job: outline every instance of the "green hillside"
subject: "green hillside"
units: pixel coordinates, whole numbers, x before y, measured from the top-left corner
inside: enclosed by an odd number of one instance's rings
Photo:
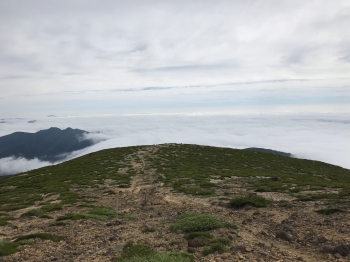
[[[153,169],[158,176],[158,182],[164,182],[165,186],[171,187],[176,191],[195,195],[212,196],[226,193],[218,189],[211,179],[217,179],[221,180],[233,177],[241,177],[244,181],[246,188],[252,191],[261,192],[271,191],[288,193],[300,200],[332,199],[336,200],[350,197],[350,170],[321,162],[291,158],[277,155],[242,150],[193,145],[169,144],[165,146],[158,146],[157,151],[147,154],[142,160],[137,152],[146,150],[147,146],[141,146],[109,149],[86,155],[61,164],[34,170],[24,173],[0,178],[0,211],[8,211],[20,209],[37,204],[50,208],[50,202],[45,202],[44,198],[54,194],[59,194],[60,205],[90,203],[91,199],[83,194],[85,188],[102,188],[106,180],[110,179],[115,187],[128,187],[132,178],[136,173],[135,164],[145,161],[147,169]],[[273,181],[269,177],[278,177],[278,181]]]

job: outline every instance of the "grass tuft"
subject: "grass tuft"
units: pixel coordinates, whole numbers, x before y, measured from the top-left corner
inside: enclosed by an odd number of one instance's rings
[[[201,214],[190,212],[178,216],[179,221],[175,223],[170,226],[170,230],[174,231],[179,230],[186,233],[193,232],[205,231],[214,229],[224,227],[224,223],[222,222],[217,218],[213,216],[209,215]]]
[[[0,217],[0,226],[4,226],[12,224],[7,221],[15,220],[15,218],[10,216],[6,216],[8,215]]]
[[[181,252],[177,252],[157,253],[152,250],[150,246],[143,244],[133,244],[132,242],[128,242],[124,247],[121,257],[115,259],[114,262],[193,262],[194,260],[193,256],[187,253]]]
[[[207,247],[202,250],[202,254],[205,256],[206,256],[213,253],[220,253],[220,254],[228,251],[228,249],[224,244],[218,243],[213,243],[209,246],[211,247]]]
[[[145,228],[140,232],[145,233],[151,233],[156,231],[156,228],[152,227],[148,227],[150,228]]]
[[[188,240],[195,238],[200,236],[205,237],[209,239],[212,239],[213,237],[212,235],[206,232],[191,232],[187,234],[185,234],[184,238]]]
[[[21,218],[28,217],[32,217],[47,218],[51,218],[51,217],[47,215],[45,211],[41,209],[33,209],[31,210],[30,210],[24,213],[20,216]]]
[[[314,211],[317,213],[324,215],[328,215],[336,213],[342,213],[346,211],[336,208],[327,208],[325,209],[321,209]]]
[[[266,207],[269,203],[270,201],[262,197],[256,195],[250,194],[250,195],[242,197],[238,197],[231,200],[230,199],[229,205],[232,207],[241,208],[247,205],[250,205],[256,207]]]
[[[59,242],[64,239],[64,238],[65,237],[52,234],[46,233],[33,233],[35,234],[31,234],[18,237],[15,241],[17,243],[22,241],[25,240],[39,238],[45,240],[50,240],[54,242]]]
[[[10,255],[18,251],[17,246],[18,248],[18,244],[16,243],[5,240],[0,240],[0,256],[5,256]]]

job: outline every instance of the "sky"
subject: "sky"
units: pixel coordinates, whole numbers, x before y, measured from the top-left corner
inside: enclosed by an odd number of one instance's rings
[[[266,134],[250,132],[252,141],[251,146],[258,146],[264,139],[277,149],[289,146],[286,139],[294,139],[299,148],[296,152],[304,153],[311,158],[346,166],[345,159],[350,153],[342,150],[349,137],[343,128],[348,126],[350,107],[350,2],[346,0],[264,0],[229,1],[221,0],[163,1],[131,0],[127,1],[107,0],[94,1],[88,0],[30,0],[0,0],[0,136],[17,131],[37,131],[50,125],[67,126],[95,131],[97,127],[84,124],[86,119],[100,123],[100,132],[117,134],[119,125],[127,125],[131,128],[137,127],[134,122],[125,121],[125,116],[158,116],[150,130],[159,137],[163,137],[166,132],[174,135],[173,140],[231,147],[239,146],[238,141],[232,142],[230,136],[223,136],[224,130],[231,126],[231,117],[244,116],[248,119],[243,126],[249,127],[247,121],[255,122],[256,132],[270,128]],[[166,141],[162,139],[144,139],[145,126],[139,126],[138,136],[128,137],[126,132],[122,136],[129,144]],[[313,149],[307,148],[303,136],[312,137],[313,133],[327,133],[326,141],[320,140],[312,144]],[[196,116],[196,132],[203,133],[202,140],[189,134],[187,118]],[[290,128],[291,122],[306,133],[297,132],[287,138],[276,131],[287,132]],[[318,155],[316,148],[328,149],[335,153],[327,158]],[[114,117],[117,124],[110,126],[100,122],[107,116]],[[216,130],[213,120],[227,117]],[[177,131],[168,128],[176,128],[172,121],[178,122],[184,128]],[[215,135],[227,138],[224,142],[216,143]],[[267,139],[272,132],[277,136],[276,141]],[[277,115],[285,121],[274,122]],[[281,128],[273,129],[272,122]],[[329,122],[316,122],[325,118]],[[47,116],[57,116],[54,121]],[[335,155],[344,160],[334,160]],[[255,115],[265,116],[256,120]],[[163,121],[167,126],[159,126]]]

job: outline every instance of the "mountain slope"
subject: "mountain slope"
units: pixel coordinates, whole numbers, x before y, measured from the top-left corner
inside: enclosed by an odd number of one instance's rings
[[[315,262],[336,260],[339,256],[344,258],[349,254],[350,210],[350,170],[320,162],[244,150],[193,145],[165,144],[108,149],[86,155],[60,164],[6,177],[0,177],[0,233],[8,244],[18,245],[18,253],[1,257],[2,261],[124,261],[115,259],[124,255],[123,248],[130,247],[130,241],[151,247],[156,252],[161,253],[182,251],[191,253],[196,261],[262,261],[306,261]],[[216,218],[216,228],[209,228],[197,229],[206,232],[187,234],[180,227],[189,225],[178,222],[183,218],[190,218],[191,225],[196,216],[207,224],[208,217],[197,214],[205,214]],[[49,234],[60,242],[39,239],[38,233],[45,237]],[[201,245],[190,239],[197,236],[208,236],[208,240],[201,238]],[[251,201],[249,206],[239,207],[238,203],[243,203],[242,198]],[[119,218],[115,220],[116,199],[118,200]],[[28,243],[20,240],[29,238],[35,239]],[[256,202],[259,197],[267,201]],[[278,177],[277,181],[270,176]],[[180,228],[171,230],[176,226]]]
[[[255,152],[260,152],[273,154],[278,155],[289,157],[290,157],[294,156],[290,153],[283,152],[269,149],[262,148],[258,148],[253,147],[249,148],[245,148],[244,150],[254,151]]]
[[[37,158],[44,161],[48,161],[52,162],[60,159],[59,155],[82,149],[86,147],[90,146],[94,143],[89,140],[81,140],[84,134],[89,133],[83,130],[68,128],[64,130],[53,127],[46,130],[42,130],[35,133],[16,132],[5,136],[0,137],[0,158],[13,156],[14,157],[22,157],[29,159]]]

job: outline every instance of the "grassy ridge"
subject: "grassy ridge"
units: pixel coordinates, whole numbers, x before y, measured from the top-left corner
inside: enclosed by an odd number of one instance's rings
[[[131,177],[136,173],[131,164],[131,157],[138,151],[139,147],[129,147],[125,148],[120,148],[104,150],[83,156],[61,164],[45,167],[20,174],[4,177],[0,177],[0,211],[9,211],[24,208],[32,205],[36,203],[47,205],[44,201],[44,196],[59,194],[58,200],[61,200],[61,204],[73,204],[79,201],[87,202],[92,201],[79,194],[79,190],[88,187],[97,187],[104,184],[105,179],[113,179],[113,184],[117,187],[126,187],[130,186]]]
[[[145,158],[148,167],[156,169],[158,174],[164,175],[160,179],[166,186],[173,187],[176,191],[196,195],[215,195],[216,184],[212,183],[211,179],[225,179],[233,176],[247,178],[245,186],[259,192],[270,191],[283,192],[294,194],[303,191],[321,191],[327,188],[340,188],[340,193],[322,193],[303,195],[300,200],[307,201],[321,199],[338,199],[350,196],[350,170],[336,166],[316,161],[298,159],[263,153],[244,150],[193,145],[171,144],[160,146],[155,153],[149,153]],[[106,179],[110,179],[115,187],[126,187],[130,186],[131,177],[137,173],[132,164],[142,162],[137,152],[146,150],[148,146],[137,146],[104,150],[83,156],[61,164],[42,168],[21,174],[5,177],[0,177],[0,211],[9,211],[23,208],[36,204],[42,205],[44,209],[51,203],[45,201],[45,197],[56,194],[61,201],[60,206],[80,202],[89,203],[95,201],[83,195],[83,188],[104,186]],[[280,179],[274,182],[268,177],[276,176]]]
[[[166,175],[162,180],[167,186],[171,186],[178,191],[191,194],[206,195],[214,194],[214,190],[215,184],[211,183],[209,179],[216,178],[222,179],[234,176],[241,177],[263,177],[267,178],[275,176],[279,178],[278,182],[270,179],[254,179],[246,185],[260,192],[267,191],[271,191],[291,193],[295,193],[305,190],[321,190],[327,187],[344,189],[340,192],[341,197],[345,197],[350,196],[350,170],[321,162],[287,157],[264,153],[233,149],[193,145],[172,145],[168,147],[161,147],[158,151],[156,156],[149,155],[146,161],[152,163],[152,167],[156,168],[158,173]]]

